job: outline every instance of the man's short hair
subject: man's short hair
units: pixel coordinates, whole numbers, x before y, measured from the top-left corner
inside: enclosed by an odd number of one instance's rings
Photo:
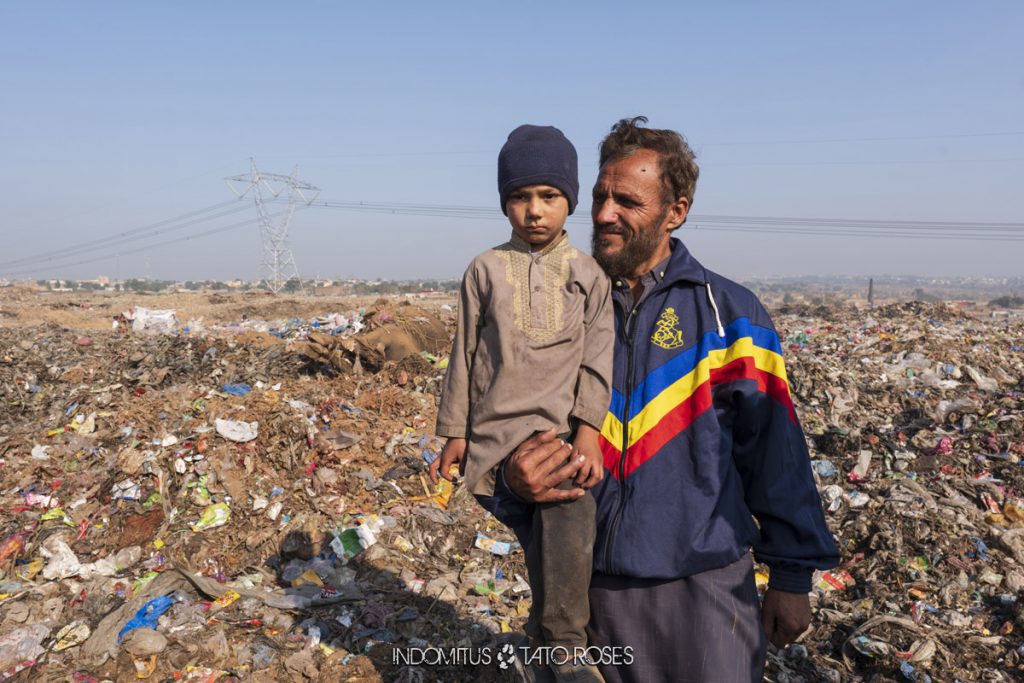
[[[673,130],[645,128],[641,124],[647,124],[648,119],[643,116],[624,118],[613,125],[610,134],[601,142],[599,164],[602,168],[608,161],[629,157],[642,148],[656,152],[659,156],[665,203],[670,204],[684,195],[692,206],[699,170],[694,153],[683,136]]]

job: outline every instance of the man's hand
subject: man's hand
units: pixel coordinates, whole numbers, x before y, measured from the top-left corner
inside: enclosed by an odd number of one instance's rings
[[[453,480],[450,470],[452,465],[457,463],[459,467],[459,474],[464,476],[465,466],[465,457],[468,441],[464,438],[448,438],[441,453],[429,466],[429,475],[432,483],[437,484],[439,471],[441,476],[449,481]]]
[[[603,454],[598,443],[598,431],[590,425],[582,424],[578,428],[572,447],[571,458],[575,459],[582,455],[585,459],[574,481],[577,485],[587,489],[597,485],[603,479],[604,473]]]
[[[764,596],[762,604],[762,622],[766,635],[771,643],[780,648],[793,642],[808,628],[811,620],[811,612],[808,594],[791,593],[769,588]]]
[[[562,489],[556,488],[560,483],[575,476],[585,461],[582,456],[577,456],[570,462],[564,465],[570,456],[570,447],[558,438],[556,430],[552,428],[546,432],[535,436],[522,443],[507,460],[504,466],[504,476],[507,484],[516,495],[529,502],[538,503],[574,500],[586,494],[582,488]]]

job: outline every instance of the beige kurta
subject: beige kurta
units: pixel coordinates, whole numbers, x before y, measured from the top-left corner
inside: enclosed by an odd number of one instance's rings
[[[464,275],[459,302],[457,327],[439,408],[436,435],[468,439],[465,483],[474,494],[493,495],[495,465],[534,433],[556,427],[560,433],[569,432],[571,417],[600,429],[610,404],[614,325],[608,278],[594,260],[571,245],[565,234],[540,252],[531,252],[528,244],[513,234],[511,240],[474,258]]]

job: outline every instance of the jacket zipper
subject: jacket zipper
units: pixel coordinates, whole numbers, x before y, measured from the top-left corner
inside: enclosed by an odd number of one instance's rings
[[[618,525],[626,501],[625,468],[629,438],[628,426],[629,422],[631,396],[633,388],[634,364],[633,347],[636,317],[645,302],[641,301],[630,310],[626,323],[627,361],[627,371],[624,413],[622,418],[623,430],[622,450],[618,465],[619,481],[619,501],[609,527],[608,543],[605,549],[604,565],[607,571],[611,571],[611,556]]]

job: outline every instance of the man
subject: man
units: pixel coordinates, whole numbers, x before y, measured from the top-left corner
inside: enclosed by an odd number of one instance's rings
[[[600,438],[607,476],[592,491],[597,503],[597,534],[591,590],[590,646],[631,647],[631,661],[600,667],[607,681],[761,681],[767,639],[779,647],[794,641],[810,624],[809,594],[812,570],[836,566],[839,555],[825,522],[809,464],[805,440],[792,405],[779,340],[770,319],[755,296],[741,286],[702,267],[672,233],[686,221],[699,173],[692,151],[678,132],[644,128],[645,117],[619,121],[601,145],[599,176],[593,191],[593,256],[612,279],[616,326],[613,398]],[[523,525],[532,504],[570,500],[588,493],[565,486],[582,462],[567,462],[570,450],[550,432],[527,441],[506,460],[498,476],[498,486],[519,496],[523,506],[501,510],[510,526]],[[749,550],[770,568],[768,589],[759,609]]]

